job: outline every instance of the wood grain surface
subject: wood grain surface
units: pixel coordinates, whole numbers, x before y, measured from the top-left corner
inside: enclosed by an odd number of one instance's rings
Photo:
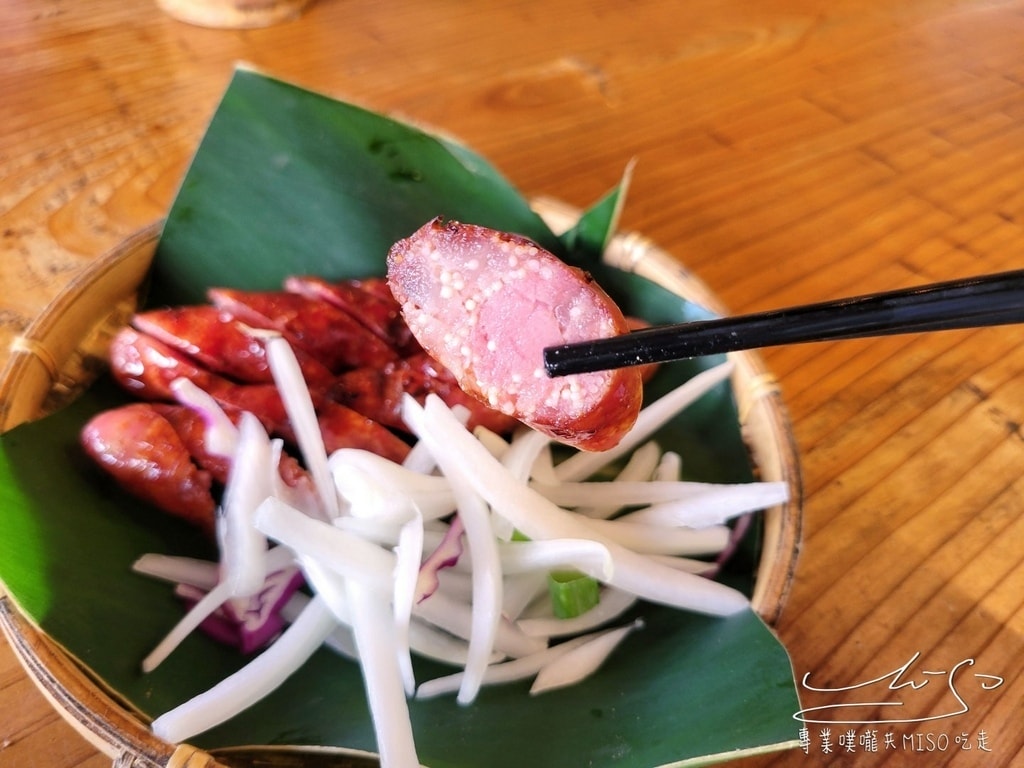
[[[657,1],[436,0],[317,0],[296,19],[261,29],[208,29],[180,23],[146,0],[6,0],[0,25],[0,367],[10,358],[9,345],[68,282],[113,244],[163,216],[236,61],[377,110],[394,112],[454,134],[493,160],[524,192],[586,206],[615,184],[629,159],[639,160],[622,226],[640,231],[679,258],[737,313],[1021,267],[1024,257],[1024,2],[988,0]],[[743,766],[1010,766],[1024,764],[1024,479],[1024,328],[1006,328],[770,349],[763,356],[779,380],[801,451],[805,484],[805,536],[793,591],[776,629],[792,657],[804,705],[868,723],[808,726],[806,750],[739,762]],[[4,643],[0,648],[0,766],[93,768],[109,764],[50,709]],[[898,715],[892,707],[853,707],[855,703],[902,700]],[[872,688],[857,684],[893,673]]]

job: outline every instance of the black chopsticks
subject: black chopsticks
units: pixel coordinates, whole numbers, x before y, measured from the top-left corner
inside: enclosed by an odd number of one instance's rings
[[[1024,269],[991,275],[968,278],[753,314],[649,328],[621,336],[549,347],[544,350],[544,365],[549,376],[562,376],[787,344],[1003,325],[1024,322]]]

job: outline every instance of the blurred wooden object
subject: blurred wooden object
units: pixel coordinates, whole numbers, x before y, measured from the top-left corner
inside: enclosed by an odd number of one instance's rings
[[[158,8],[177,20],[205,27],[231,29],[244,29],[270,26],[294,19],[300,15],[308,0],[157,0]]]
[[[586,206],[615,184],[629,159],[639,158],[623,222],[675,255],[737,313],[1020,267],[1024,244],[1024,2],[929,0],[917,2],[612,2],[569,0],[558,11],[540,2],[421,3],[320,0],[295,19],[259,29],[211,29],[180,23],[151,3],[12,1],[5,4],[0,49],[0,367],[12,360],[10,345],[61,291],[116,242],[161,218],[238,59],[301,84],[441,128],[486,154],[525,192]],[[843,766],[956,765],[1013,766],[1024,760],[1021,660],[1024,655],[1024,438],[1024,329],[1011,327],[772,349],[764,353],[790,411],[802,455],[806,494],[805,541],[789,603],[776,625],[800,678],[828,688],[853,685],[895,670],[919,653],[903,679],[930,683],[916,692],[917,714],[947,712],[956,705],[942,679],[923,674],[958,667],[967,712],[932,722],[831,727],[827,753],[822,726],[808,728],[808,750],[743,761],[743,765],[804,766],[839,760]],[[63,722],[36,690],[5,646],[0,646],[0,765],[93,768],[109,764]],[[805,706],[851,703],[852,692],[829,695],[806,690]],[[946,749],[928,751],[927,735],[946,737]],[[1004,679],[986,691],[976,673]]]

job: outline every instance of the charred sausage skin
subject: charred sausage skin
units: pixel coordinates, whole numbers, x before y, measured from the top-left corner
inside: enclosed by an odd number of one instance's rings
[[[156,506],[210,530],[218,493],[226,475],[226,464],[204,450],[204,423],[188,409],[176,405],[171,383],[185,377],[212,396],[232,419],[242,410],[254,413],[268,432],[294,445],[294,435],[267,363],[265,341],[247,328],[278,331],[289,338],[311,393],[326,449],[362,448],[399,462],[409,453],[408,433],[400,417],[402,399],[406,393],[422,401],[429,393],[439,394],[447,403],[469,406],[471,422],[507,434],[518,422],[475,401],[460,390],[451,374],[425,353],[414,340],[383,278],[332,283],[314,277],[288,278],[282,292],[249,292],[221,289],[210,291],[215,304],[156,309],[141,312],[113,337],[107,353],[112,376],[130,395],[143,401],[97,415],[80,433],[84,450],[124,488]],[[291,458],[281,466],[290,485],[303,474]]]

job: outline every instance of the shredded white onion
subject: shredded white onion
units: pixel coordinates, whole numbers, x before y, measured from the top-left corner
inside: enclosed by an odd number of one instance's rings
[[[255,518],[255,526],[268,536],[295,551],[298,555],[315,560],[341,576],[359,581],[383,594],[390,595],[396,558],[392,553],[334,526],[311,517],[271,497],[266,499],[258,508]]]
[[[414,616],[430,623],[458,637],[468,639],[472,636],[473,610],[471,604],[455,600],[441,592],[435,592],[429,599],[422,600],[414,609]],[[546,645],[543,639],[527,636],[512,623],[503,617],[499,617],[494,642],[495,650],[507,656],[516,657],[532,654]]]
[[[185,638],[222,605],[233,596],[231,582],[221,580],[210,589],[179,621],[142,661],[142,671],[150,672],[162,663]],[[264,569],[263,580],[271,573],[278,570],[291,563],[293,559],[292,554],[289,550],[277,548],[260,560]]]
[[[503,613],[508,619],[513,621],[517,619],[541,596],[547,594],[548,572],[537,570],[518,574],[506,574],[503,607]]]
[[[749,605],[747,597],[733,588],[663,566],[595,532],[586,520],[559,507],[513,477],[454,419],[438,397],[430,395],[423,409],[410,398],[405,399],[406,409],[411,415],[423,411],[422,429],[436,436],[438,443],[460,454],[474,471],[468,476],[477,492],[510,520],[521,531],[530,538],[593,538],[607,545],[615,566],[611,584],[630,591],[650,601],[713,615],[727,615],[743,609]]]
[[[190,407],[201,415],[205,422],[204,445],[211,454],[229,458],[234,456],[238,437],[237,429],[217,402],[211,395],[187,378],[177,378],[170,383],[170,390],[180,404]]]
[[[338,492],[354,503],[358,500],[359,491],[377,496],[367,505],[361,514],[386,517],[394,505],[407,507],[413,501],[425,520],[437,519],[449,515],[455,508],[454,493],[449,481],[444,477],[413,471],[366,450],[349,448],[336,450],[330,457],[328,463]],[[435,460],[431,455],[431,467]]]
[[[671,482],[680,480],[682,473],[682,459],[680,455],[673,451],[664,451],[654,472],[652,479],[656,481],[666,481]]]
[[[428,441],[428,446],[433,446],[435,460],[450,482],[456,498],[458,514],[463,523],[470,556],[473,560],[472,581],[472,623],[469,641],[469,654],[465,669],[465,676],[457,698],[460,704],[469,704],[475,698],[494,646],[500,620],[503,594],[502,573],[496,538],[491,522],[489,509],[480,496],[475,493],[465,473],[465,469]]]
[[[603,588],[599,603],[589,610],[575,617],[569,618],[557,618],[553,616],[542,618],[521,618],[516,623],[524,633],[531,636],[553,638],[575,635],[592,630],[619,617],[637,603],[636,595],[613,588]]]
[[[281,396],[305,463],[319,492],[324,512],[330,520],[340,514],[337,494],[329,480],[326,451],[310,393],[290,344],[281,335],[270,333],[266,339],[267,360]]]
[[[540,570],[575,569],[600,580],[608,581],[612,576],[614,567],[612,558],[605,545],[592,539],[555,539],[557,540],[503,542],[499,547],[499,554],[503,571],[508,574]]]
[[[589,676],[598,669],[629,632],[642,626],[642,621],[636,620],[632,624],[605,631],[587,642],[575,647],[540,669],[530,690],[533,695],[574,684]]]
[[[713,554],[721,551],[727,544],[731,534],[729,528],[724,525],[695,529],[654,525],[632,522],[627,519],[605,520],[588,520],[584,523],[595,536],[609,542],[614,542],[634,553],[649,554],[661,554],[691,556]]]
[[[410,627],[417,588],[424,536],[423,517],[416,513],[402,528],[395,551],[396,557],[393,598],[394,626],[403,683],[407,695],[413,695],[415,691],[415,678],[412,663],[410,641]]]
[[[398,766],[412,768],[419,766],[405,690],[399,665],[399,649],[393,630],[393,617],[388,605],[376,592],[354,579],[347,579],[346,583],[353,621],[353,632],[356,642],[382,766]]]
[[[635,427],[616,449],[598,454],[577,453],[555,466],[549,437],[523,428],[508,441],[482,428],[469,433],[465,408],[449,408],[433,394],[422,405],[406,396],[402,416],[418,440],[401,465],[363,450],[345,449],[326,456],[313,404],[292,350],[278,334],[264,333],[269,363],[316,492],[289,487],[280,474],[281,449],[250,414],[243,415],[237,429],[210,396],[190,383],[175,383],[177,399],[204,413],[213,450],[234,457],[221,520],[221,563],[146,555],[133,566],[138,572],[209,590],[143,662],[150,670],[225,600],[258,588],[271,569],[298,562],[315,597],[294,593],[280,613],[292,625],[252,662],[217,685],[155,720],[153,732],[176,743],[221,723],[271,691],[323,644],[361,665],[383,768],[412,768],[419,765],[406,700],[454,692],[462,705],[472,702],[483,685],[533,677],[533,693],[573,683],[594,672],[641,621],[608,628],[641,599],[714,615],[728,615],[749,605],[743,593],[697,575],[715,565],[679,555],[717,554],[730,544],[726,519],[784,501],[788,489],[781,482],[716,485],[680,481],[681,456],[663,451],[649,438],[662,424],[732,373],[728,363],[699,375],[642,411]],[[571,619],[555,619],[550,607],[537,613],[538,596],[547,591],[547,573],[571,568],[602,583],[598,605]],[[412,653],[462,668],[454,674],[416,684]],[[615,480],[594,483],[586,479],[610,462],[630,456]]]
[[[602,632],[588,635],[581,635],[554,646],[542,649],[532,654],[500,663],[492,664],[488,669],[484,677],[483,684],[488,685],[512,682],[526,679],[535,675],[547,666],[552,664],[565,655],[597,638]],[[432,679],[421,684],[417,690],[417,698],[422,699],[430,698],[456,691],[460,688],[464,673],[457,672],[450,675]]]
[[[661,450],[657,443],[650,441],[639,446],[629,458],[625,465],[615,478],[615,484],[618,488],[622,483],[633,482],[640,482],[645,483],[651,479],[660,459]],[[622,510],[623,504],[599,495],[596,499],[586,502],[591,506],[584,506],[584,501],[571,504],[559,504],[563,506],[573,506],[578,514],[597,519],[607,519],[612,517]],[[605,482],[604,487],[608,487]]]
[[[155,735],[171,743],[182,742],[229,719],[258,701],[273,691],[296,670],[320,647],[336,625],[331,613],[321,601],[314,599],[287,630],[274,643],[248,664],[213,687],[155,719],[151,726]]]
[[[134,572],[164,581],[189,585],[208,591],[214,587],[219,580],[219,567],[217,563],[190,557],[165,555],[157,553],[148,553],[139,557],[131,566]]]
[[[245,411],[240,418],[235,458],[230,467],[225,487],[223,507],[218,522],[220,538],[222,577],[231,597],[249,596],[260,590],[266,577],[265,554],[268,546],[266,539],[253,523],[256,507],[272,494],[271,478],[276,468],[272,463],[273,453],[268,435],[256,417]]]
[[[557,476],[564,481],[581,480],[591,476],[604,467],[631,452],[677,414],[731,376],[735,366],[730,360],[703,371],[643,409],[630,432],[612,449],[601,452],[578,452],[556,466]]]

